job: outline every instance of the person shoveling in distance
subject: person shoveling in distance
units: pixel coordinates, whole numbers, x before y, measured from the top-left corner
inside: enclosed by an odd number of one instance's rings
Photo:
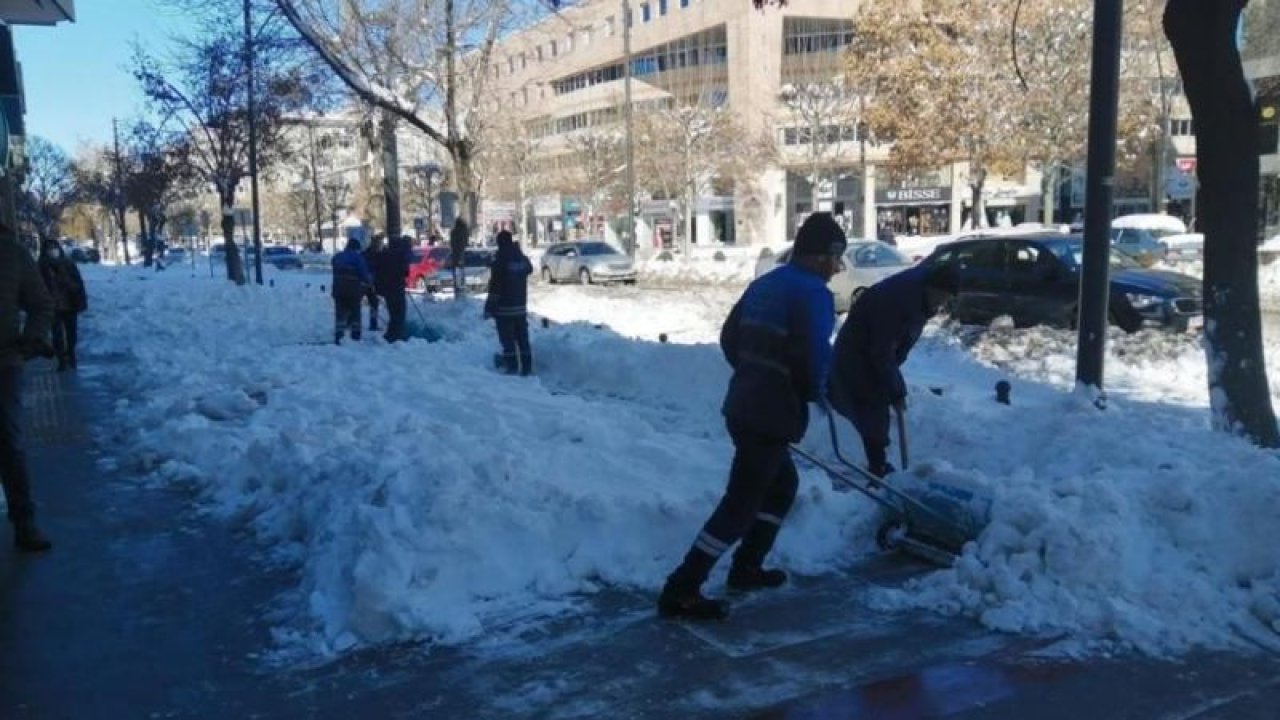
[[[827,389],[831,407],[851,422],[860,433],[870,473],[882,478],[895,470],[886,457],[890,431],[890,409],[905,412],[907,388],[900,369],[922,333],[925,325],[959,290],[954,269],[946,266],[917,267],[892,275],[867,289],[854,304],[835,341],[833,362]]]
[[[797,233],[791,261],[753,281],[731,311],[721,331],[721,346],[733,372],[722,409],[735,452],[725,493],[678,567],[668,577],[657,604],[660,617],[720,620],[728,615],[727,603],[702,596],[701,587],[720,556],[741,539],[728,576],[728,587],[741,591],[781,586],[788,579],[784,571],[762,567],[794,498],[799,480],[788,447],[804,436],[808,423],[807,402],[823,403],[825,379],[831,356],[830,340],[835,318],[833,298],[826,284],[839,269],[846,244],[845,234],[829,213],[811,214]]]

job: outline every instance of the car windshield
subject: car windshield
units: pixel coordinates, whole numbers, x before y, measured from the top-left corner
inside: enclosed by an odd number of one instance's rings
[[[911,264],[909,259],[893,247],[883,243],[876,242],[853,245],[849,254],[853,259],[855,265],[859,267],[882,267],[903,266]]]
[[[427,256],[437,262],[444,262],[450,257],[450,251],[448,248],[440,247],[438,248],[434,248],[428,251]]]
[[[1057,240],[1045,241],[1044,245],[1056,256],[1070,267],[1077,268],[1081,267],[1083,263],[1083,241],[1078,239]],[[1141,269],[1141,265],[1129,255],[1115,248],[1111,248],[1110,255],[1110,264],[1111,268],[1130,269]]]
[[[616,250],[606,243],[602,242],[588,242],[580,245],[580,253],[585,256],[597,256],[619,254]]]

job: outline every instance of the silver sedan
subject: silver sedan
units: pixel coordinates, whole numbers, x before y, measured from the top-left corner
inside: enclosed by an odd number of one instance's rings
[[[628,256],[605,242],[588,240],[556,244],[547,249],[541,260],[540,274],[543,280],[550,283],[559,282],[578,282],[582,284],[620,282],[634,285],[637,276],[633,261]]]
[[[843,257],[843,269],[832,277],[828,285],[832,293],[837,312],[847,312],[853,301],[867,288],[885,278],[910,267],[912,263],[908,257],[892,246],[882,242],[872,240],[854,239],[849,242]],[[775,254],[766,250],[757,261],[755,276],[758,277],[778,266],[789,262],[792,250],[788,249]]]

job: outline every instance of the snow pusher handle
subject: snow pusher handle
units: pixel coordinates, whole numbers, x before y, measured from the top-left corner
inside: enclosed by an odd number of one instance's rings
[[[895,412],[897,423],[897,432],[898,434],[901,468],[905,472],[909,467],[908,443],[907,438],[905,416],[905,410],[895,407]]]

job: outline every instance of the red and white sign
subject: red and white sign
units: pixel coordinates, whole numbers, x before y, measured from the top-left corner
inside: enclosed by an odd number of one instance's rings
[[[1176,159],[1176,166],[1181,172],[1190,174],[1195,172],[1197,167],[1197,159],[1194,157],[1180,157]]]

